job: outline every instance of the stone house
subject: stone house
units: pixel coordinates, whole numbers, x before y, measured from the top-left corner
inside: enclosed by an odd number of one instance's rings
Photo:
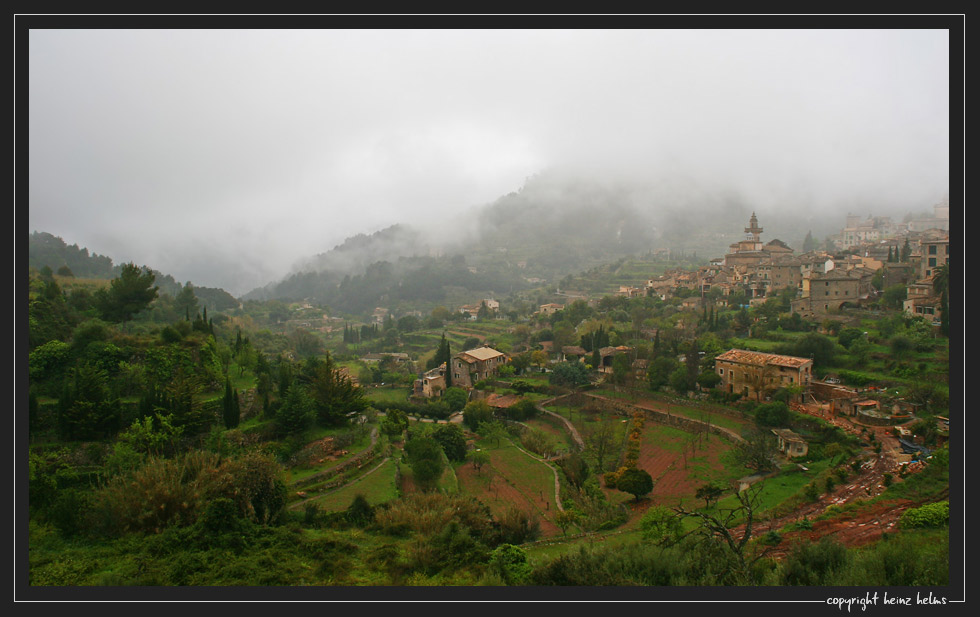
[[[835,269],[823,274],[813,273],[803,279],[801,297],[791,302],[791,311],[803,315],[810,315],[837,311],[844,303],[858,304],[862,299],[867,299],[871,291],[871,280],[874,274],[865,268],[854,268],[848,271]]]
[[[550,315],[562,310],[564,309],[564,305],[552,303],[540,305],[538,313],[546,315]]]
[[[506,363],[508,359],[507,355],[489,347],[484,346],[455,354],[451,361],[452,381],[455,386],[470,388],[478,381],[496,376],[500,367]]]
[[[447,388],[445,376],[446,365],[445,363],[440,366],[423,373],[421,377],[414,382],[413,395],[428,398],[441,396]]]
[[[800,289],[803,278],[800,260],[794,258],[778,261],[769,265],[770,290],[776,290],[788,287],[796,289]]]

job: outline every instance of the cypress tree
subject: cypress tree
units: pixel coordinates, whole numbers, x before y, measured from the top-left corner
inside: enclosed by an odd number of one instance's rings
[[[887,258],[887,262],[891,263],[892,261],[893,263],[893,253],[892,248],[893,247],[889,246],[889,250]]]
[[[223,418],[226,429],[231,429],[238,426],[240,419],[240,412],[237,399],[237,394],[231,386],[230,379],[226,376],[226,384],[223,402]]]
[[[445,347],[446,361],[446,365],[445,378],[447,389],[453,386],[452,373],[450,344],[447,340]]]

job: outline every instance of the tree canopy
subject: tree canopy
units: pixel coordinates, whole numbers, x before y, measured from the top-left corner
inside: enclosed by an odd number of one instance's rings
[[[104,318],[108,321],[117,323],[131,320],[134,315],[147,308],[158,295],[158,287],[154,286],[155,276],[151,270],[145,266],[141,268],[132,263],[122,264],[120,276],[112,281],[108,290],[100,290],[96,295],[96,302]]]

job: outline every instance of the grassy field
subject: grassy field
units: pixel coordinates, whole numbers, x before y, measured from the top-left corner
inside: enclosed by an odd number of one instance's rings
[[[809,470],[805,472],[801,471],[795,471],[783,472],[776,476],[762,481],[762,489],[759,495],[759,506],[757,510],[760,516],[765,514],[801,492],[804,487],[829,467],[830,463],[828,459],[807,463]],[[732,494],[722,499],[712,506],[712,511],[736,507],[738,504],[737,500]],[[744,475],[748,475],[752,472],[745,470]]]
[[[574,441],[564,425],[564,424],[550,416],[544,415],[539,416],[525,421],[524,424],[534,429],[537,429],[555,437],[558,441],[560,450],[568,451],[574,449]]]
[[[578,407],[559,405],[549,405],[544,408],[570,420],[573,426],[577,429],[584,439],[589,432],[595,429],[600,418],[600,414],[584,412]],[[607,417],[612,421],[614,433],[613,442],[618,448],[623,442],[627,428],[628,422],[625,416],[614,414],[608,414]]]
[[[407,402],[410,390],[404,387],[368,387],[363,389],[365,399],[376,405],[388,402]]]
[[[331,492],[313,500],[322,510],[328,512],[344,510],[349,506],[357,494],[362,494],[371,505],[377,505],[394,499],[398,496],[395,485],[395,462],[389,458],[378,469],[375,462],[370,465],[367,473],[350,483]]]

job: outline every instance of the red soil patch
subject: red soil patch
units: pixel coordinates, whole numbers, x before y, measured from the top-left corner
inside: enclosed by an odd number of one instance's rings
[[[632,510],[631,520],[640,517],[649,508],[655,505],[677,506],[681,499],[691,499],[705,480],[694,475],[695,469],[685,468],[685,457],[682,450],[686,441],[684,437],[664,434],[658,430],[666,427],[647,419],[644,427],[637,467],[648,472],[654,480],[656,486],[649,495],[637,502],[632,497],[624,504]],[[695,463],[702,471],[706,463],[711,469],[718,469],[721,476],[724,464],[719,457],[730,447],[728,443],[715,436],[704,436],[704,448],[697,448],[693,453],[687,444],[687,461],[690,466],[692,457],[699,460]],[[600,483],[611,502],[622,501],[624,493],[614,489],[606,489],[600,477]],[[684,435],[694,435],[684,431]]]
[[[555,513],[554,490],[542,491],[540,495],[529,490],[520,490],[507,481],[507,469],[495,461],[498,471],[491,471],[484,467],[479,474],[469,463],[456,468],[456,473],[462,493],[472,495],[488,506],[495,517],[501,516],[511,507],[516,507],[536,517],[540,522],[541,537],[549,537],[557,535],[561,532],[556,525],[549,520]],[[527,465],[541,465],[528,457]]]
[[[671,501],[684,497],[692,497],[696,491],[705,481],[692,475],[693,470],[685,469],[685,456],[680,449],[686,446],[684,438],[658,435],[653,440],[649,434],[650,430],[656,430],[659,425],[648,421],[645,429],[638,462],[638,467],[647,471],[657,483],[650,497],[660,501]],[[717,437],[711,438],[706,436],[703,441],[704,447],[693,451],[687,446],[687,460],[690,464],[691,458],[706,459],[707,466],[720,472],[725,468],[720,459],[722,453],[728,449],[728,445]],[[705,461],[699,460],[697,464],[703,467]]]
[[[779,559],[786,557],[799,542],[815,543],[825,536],[829,536],[848,547],[859,547],[879,540],[883,533],[894,532],[897,528],[898,521],[905,510],[916,505],[912,501],[901,499],[867,507],[858,512],[843,514],[830,520],[813,521],[811,530],[789,531],[782,534],[782,542],[771,550],[769,556]],[[769,523],[753,532],[754,536],[762,535],[770,529]],[[772,528],[777,530],[780,525],[790,521],[781,519],[773,523]]]

